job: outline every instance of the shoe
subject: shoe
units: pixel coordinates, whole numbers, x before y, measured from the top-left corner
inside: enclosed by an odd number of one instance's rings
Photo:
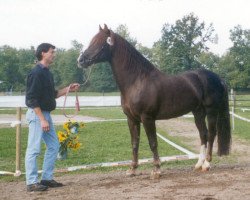
[[[33,184],[27,185],[27,192],[33,192],[40,191],[44,191],[48,189],[48,186],[43,185],[39,183],[37,183]]]
[[[54,180],[41,180],[40,184],[41,184],[48,187],[61,187],[64,185],[61,183],[57,182]]]

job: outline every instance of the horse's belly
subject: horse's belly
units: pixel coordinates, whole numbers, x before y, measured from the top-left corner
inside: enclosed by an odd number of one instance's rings
[[[174,104],[162,106],[159,110],[156,118],[159,119],[168,119],[178,117],[188,113],[196,109],[198,105],[195,101],[193,103],[187,104],[181,104],[183,105],[177,104],[179,105]]]
[[[190,112],[190,111],[175,112],[171,112],[165,111],[167,112],[161,112],[157,115],[156,119],[158,120],[163,119],[169,119],[179,117],[186,114]]]

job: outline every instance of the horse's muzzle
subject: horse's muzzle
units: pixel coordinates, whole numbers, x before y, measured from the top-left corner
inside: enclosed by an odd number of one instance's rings
[[[91,66],[91,60],[86,58],[83,54],[80,54],[79,58],[77,59],[78,67],[79,68],[87,68],[90,64]]]

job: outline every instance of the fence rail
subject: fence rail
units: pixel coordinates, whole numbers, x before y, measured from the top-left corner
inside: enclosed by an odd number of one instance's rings
[[[121,101],[120,96],[80,96],[79,98],[79,102],[81,106],[119,106],[121,105]],[[1,96],[0,99],[0,108],[8,108],[14,107],[12,108],[22,107],[26,107],[25,102],[25,96]],[[75,105],[75,97],[73,96],[68,96],[67,98],[66,107],[74,107]],[[64,101],[64,97],[59,97],[61,98],[56,99],[57,105],[57,107],[63,107]]]
[[[232,108],[230,113],[232,117],[232,128],[234,131],[235,127],[235,118],[237,118],[246,122],[250,122],[250,119],[245,118],[236,114],[235,115],[235,111],[238,109],[240,109],[244,112],[250,110],[250,109],[248,109],[250,106],[250,99],[242,99],[242,96],[247,96],[247,94],[250,98],[250,94],[245,93],[243,94],[237,94],[237,92],[232,89],[231,88],[230,94],[229,103]]]

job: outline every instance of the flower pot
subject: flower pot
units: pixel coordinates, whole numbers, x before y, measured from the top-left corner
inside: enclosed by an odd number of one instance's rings
[[[57,159],[60,160],[65,160],[67,157],[67,150],[63,151],[59,151],[57,155]]]

